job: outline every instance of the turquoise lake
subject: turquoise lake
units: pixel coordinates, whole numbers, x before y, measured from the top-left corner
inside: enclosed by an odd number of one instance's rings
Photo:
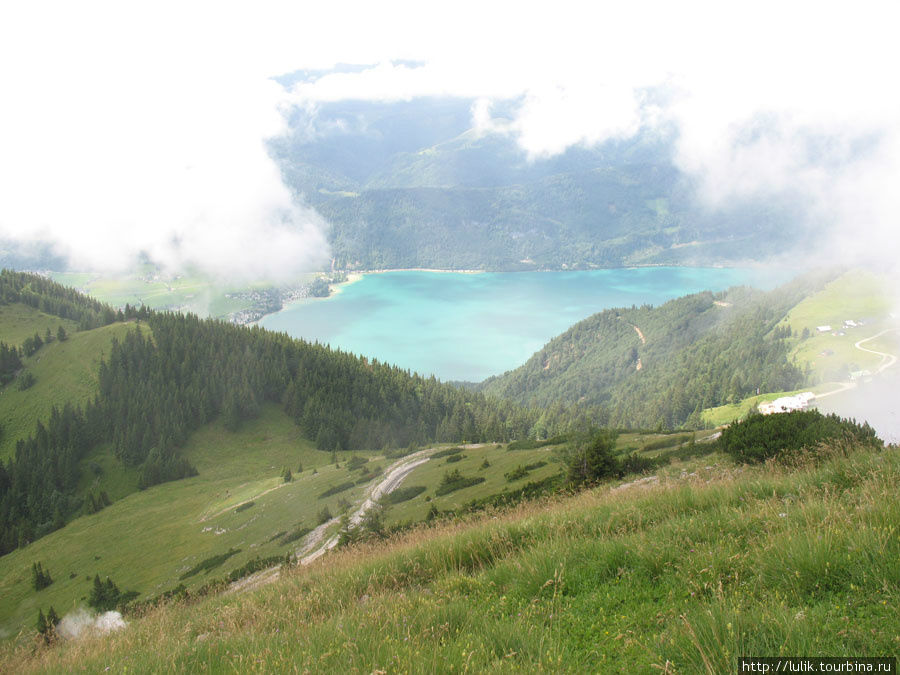
[[[478,381],[521,365],[552,338],[593,313],[613,307],[660,303],[701,290],[721,290],[740,283],[770,290],[792,276],[786,270],[728,268],[650,267],[642,268],[560,272],[481,273],[477,274],[400,271],[365,275],[361,280],[342,286],[340,292],[328,298],[298,301],[259,322],[263,327],[397,365],[402,368],[448,380]]]

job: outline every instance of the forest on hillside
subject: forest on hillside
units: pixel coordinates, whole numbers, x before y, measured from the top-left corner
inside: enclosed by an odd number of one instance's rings
[[[706,264],[714,260],[761,258],[788,247],[799,236],[795,204],[782,200],[733,202],[712,212],[696,200],[693,182],[672,162],[672,140],[651,133],[589,147],[577,145],[554,157],[528,157],[512,136],[482,133],[472,128],[471,99],[437,97],[396,102],[341,101],[293,111],[289,133],[269,144],[288,186],[330,223],[329,239],[338,269],[391,269],[417,267],[455,269],[517,270],[607,267],[631,264]]]
[[[476,385],[476,389],[497,397],[508,398],[525,405],[575,404],[605,408],[607,424],[614,427],[675,429],[682,426],[700,428],[702,409],[733,402],[754,393],[792,390],[804,385],[809,374],[788,360],[787,330],[775,327],[794,305],[838,274],[834,271],[804,276],[768,293],[740,286],[721,293],[705,292],[679,298],[657,307],[648,306],[612,309],[593,315],[552,340],[521,367]]]
[[[76,492],[84,458],[91,449],[105,443],[122,463],[139,471],[141,488],[195,474],[195,470],[180,451],[191,432],[219,417],[229,430],[256,416],[265,402],[280,404],[322,451],[401,448],[432,442],[499,441],[590,425],[596,412],[569,408],[530,409],[415,375],[406,370],[257,328],[240,327],[191,315],[155,312],[128,306],[118,312],[50,281],[32,275],[4,272],[0,279],[0,297],[12,302],[27,298],[48,313],[57,311],[87,327],[117,320],[134,321],[134,327],[121,342],[115,342],[99,367],[99,392],[83,407],[66,405],[38,424],[33,435],[18,441],[14,457],[0,467],[0,553],[5,553],[63,525],[74,513],[89,512],[90,496]]]

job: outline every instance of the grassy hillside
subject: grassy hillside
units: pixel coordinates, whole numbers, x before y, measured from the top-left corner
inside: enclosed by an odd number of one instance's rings
[[[260,310],[275,311],[280,305],[268,306],[281,298],[270,284],[261,282],[244,286],[227,285],[201,274],[183,275],[163,275],[149,265],[133,273],[114,276],[104,276],[82,273],[53,273],[52,278],[57,282],[77,288],[82,292],[115,307],[144,305],[151,309],[191,312],[203,317],[224,318],[243,311]],[[296,281],[297,285],[310,283],[317,275],[309,274],[300,276]]]
[[[77,518],[63,528],[0,558],[0,630],[8,634],[31,624],[39,606],[71,607],[87,595],[93,575],[110,576],[121,588],[139,591],[143,597],[155,595],[177,585],[179,574],[206,557],[240,547],[243,553],[229,560],[227,570],[253,557],[289,553],[291,549],[269,541],[274,534],[304,524],[315,527],[315,513],[326,504],[337,512],[336,500],[317,500],[317,495],[345,478],[346,472],[329,465],[331,454],[318,451],[302,439],[296,425],[275,406],[267,406],[261,416],[236,433],[226,431],[219,422],[195,433],[184,451],[201,475],[137,492],[94,515]],[[30,568],[33,561],[41,561],[55,579],[51,586],[37,593],[30,587]],[[118,477],[107,473],[121,465],[110,458],[97,487],[103,489]],[[305,470],[286,485],[280,475],[284,466],[296,470],[301,461]],[[253,507],[235,514],[234,507],[248,500],[255,500]],[[202,585],[207,578],[202,574],[185,581],[188,586]],[[341,495],[349,498],[360,497],[362,486]],[[91,472],[85,469],[86,480],[93,480]]]
[[[58,325],[63,324],[70,332],[65,342],[54,341],[45,345],[32,356],[23,359],[24,370],[35,376],[35,385],[21,392],[15,380],[0,389],[0,419],[3,425],[3,432],[0,436],[0,459],[5,459],[14,453],[16,441],[33,434],[37,420],[47,421],[53,406],[60,408],[67,403],[79,405],[94,397],[98,391],[97,373],[100,361],[104,354],[108,355],[111,342],[116,338],[121,340],[133,324],[117,323],[86,331],[76,332],[73,322],[44,314],[24,305],[0,305],[4,331],[15,332],[10,321],[33,327],[51,325],[54,336]]]
[[[8,304],[0,304],[0,340],[10,345],[21,346],[25,339],[37,333],[43,338],[48,328],[55,336],[58,326],[62,325],[68,333],[73,333],[78,326],[75,322],[48,314],[22,303],[16,302]]]
[[[897,326],[897,322],[889,317],[892,306],[886,279],[870,272],[855,270],[845,274],[793,308],[785,319],[785,323],[791,326],[795,335],[800,336],[806,328],[809,332],[809,339],[797,339],[791,354],[798,362],[811,364],[813,381],[818,382],[846,381],[852,372],[862,370],[876,370],[881,358],[856,348],[855,343],[862,339],[874,336],[888,328]],[[843,325],[845,320],[861,322],[865,325],[851,327]],[[832,331],[819,333],[817,326],[831,325]]]
[[[890,655],[900,643],[900,620],[895,610],[900,584],[900,543],[895,532],[900,507],[893,494],[900,475],[899,451],[840,448],[794,469],[770,465],[737,468],[720,455],[673,466],[654,481],[605,486],[568,498],[560,498],[410,532],[383,545],[359,547],[328,556],[312,567],[289,571],[273,584],[244,594],[216,596],[195,604],[163,606],[116,634],[33,651],[31,644],[7,645],[2,662],[16,670],[57,672],[79,669],[157,671],[210,669],[214,671],[431,672],[587,672],[733,672],[739,655]]]
[[[724,424],[743,417],[756,403],[807,390],[822,396],[854,385],[851,376],[861,371],[876,372],[884,362],[881,356],[866,350],[892,354],[900,354],[900,323],[890,316],[893,306],[888,291],[890,287],[888,279],[874,272],[855,269],[844,273],[795,305],[773,330],[790,329],[791,334],[786,341],[789,347],[789,359],[808,372],[807,387],[791,391],[777,391],[744,398],[731,404],[710,408],[704,411],[703,418],[708,425]],[[831,326],[831,331],[819,332],[818,326]],[[846,319],[861,324],[854,326],[844,326]]]
[[[39,609],[83,606],[95,574],[111,577],[122,590],[136,590],[142,598],[154,597],[183,583],[190,591],[243,565],[250,559],[295,554],[304,543],[304,536],[286,536],[317,527],[322,509],[337,517],[360,503],[367,488],[395,461],[375,452],[321,452],[304,439],[296,424],[275,405],[266,405],[260,417],[245,424],[238,432],[228,431],[220,420],[193,433],[184,454],[199,471],[198,476],[136,492],[136,474],[123,468],[106,447],[99,448],[84,460],[82,489],[106,490],[115,502],[98,513],[77,518],[63,528],[0,558],[0,632],[8,636],[31,624]],[[557,445],[510,451],[506,445],[488,444],[466,447],[440,446],[437,455],[405,478],[400,488],[423,487],[416,497],[391,505],[385,500],[383,519],[387,528],[424,521],[432,504],[441,512],[458,511],[471,502],[512,491],[561,473]],[[646,455],[658,454],[661,441],[669,450],[688,439],[681,436],[626,434],[619,438],[618,451],[622,453],[648,448]],[[485,481],[441,496],[436,493],[445,472],[455,469]],[[181,575],[195,565],[233,549],[241,550],[208,572],[181,579]],[[30,587],[30,567],[40,561],[55,583],[39,592]],[[323,498],[323,492],[349,483],[352,487]],[[284,483],[282,469],[291,468],[293,481]],[[518,467],[526,467],[524,476],[509,477]],[[329,531],[335,533],[339,524],[334,522]],[[353,456],[361,467],[353,467]]]

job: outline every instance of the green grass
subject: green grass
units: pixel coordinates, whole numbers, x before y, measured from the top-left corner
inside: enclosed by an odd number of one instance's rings
[[[44,346],[32,356],[23,360],[24,368],[35,376],[36,384],[24,391],[19,391],[14,380],[0,390],[0,418],[3,422],[3,432],[0,438],[0,460],[13,455],[17,439],[25,438],[33,433],[38,420],[46,421],[54,404],[61,409],[66,403],[83,404],[97,393],[97,376],[100,359],[104,353],[108,354],[111,342],[115,338],[122,339],[128,331],[133,329],[134,323],[118,323],[84,332],[70,332],[67,340],[63,342],[54,341]],[[57,324],[61,321],[54,318]]]
[[[897,328],[897,322],[889,317],[892,307],[891,300],[885,289],[889,287],[887,279],[862,270],[852,270],[826,285],[824,289],[806,298],[792,309],[779,326],[790,325],[793,335],[788,341],[791,346],[789,358],[798,365],[810,369],[810,386],[790,392],[772,392],[746,398],[739,402],[703,410],[703,420],[706,425],[713,427],[729,423],[746,415],[753,406],[760,402],[805,391],[811,391],[818,394],[837,389],[843,382],[847,382],[851,372],[862,370],[874,370],[881,364],[881,357],[855,348],[855,342],[873,336],[888,328]],[[894,333],[863,344],[869,349],[897,354],[900,349],[900,342]],[[867,321],[864,326],[844,328],[843,323],[846,319]],[[830,325],[833,331],[819,335],[816,328],[823,325]],[[808,329],[810,336],[805,340],[800,337],[804,329]]]
[[[107,490],[115,503],[96,514],[77,518],[62,529],[0,559],[0,634],[14,634],[23,626],[31,626],[39,607],[65,610],[80,603],[91,587],[85,577],[110,576],[120,588],[138,590],[142,597],[154,596],[175,586],[180,575],[204,559],[227,552],[232,547],[242,551],[221,568],[225,573],[257,556],[283,555],[289,551],[271,537],[290,528],[315,526],[315,514],[325,505],[337,515],[339,498],[359,501],[365,488],[363,484],[329,499],[316,499],[328,486],[348,480],[349,472],[329,464],[332,454],[318,451],[302,438],[298,427],[277,407],[267,406],[260,417],[233,434],[216,422],[193,434],[184,452],[200,473],[196,477],[157,486],[119,498],[135,489],[136,477],[99,449],[85,461],[83,483]],[[51,572],[56,583],[37,594],[30,588],[30,568],[33,561],[41,561]],[[296,468],[299,461],[305,469],[286,484],[281,477],[282,467]],[[88,468],[91,461],[99,461],[103,471],[99,481]],[[236,511],[236,506],[251,499],[255,503],[252,509]],[[202,583],[203,574],[185,581],[188,587]],[[351,453],[338,453],[342,464]]]
[[[783,322],[790,326],[795,335],[791,356],[797,363],[811,365],[813,382],[832,382],[846,379],[845,372],[875,368],[880,361],[880,357],[856,349],[854,345],[858,340],[873,336],[891,325],[888,316],[892,308],[891,300],[886,292],[887,280],[860,270],[854,270],[843,275],[794,307]],[[843,321],[866,319],[866,326],[844,329]],[[830,325],[833,329],[831,333],[819,334],[815,329],[821,325]],[[797,339],[805,328],[809,328],[810,336],[807,340]],[[829,351],[834,353],[828,356],[822,355]],[[834,335],[841,331],[844,335]]]
[[[331,554],[315,565],[290,572],[271,585],[239,595],[219,595],[192,604],[164,606],[109,637],[33,651],[32,644],[8,645],[0,663],[16,670],[70,671],[75,669],[148,672],[209,670],[215,672],[545,672],[734,672],[740,655],[893,655],[900,644],[900,540],[897,536],[900,508],[895,492],[900,476],[900,451],[839,451],[793,471],[773,465],[735,469],[724,457],[709,457],[666,470],[656,485],[614,490],[607,485],[585,493],[413,531],[383,545],[365,545]]]
[[[554,460],[554,448],[544,447],[538,449],[509,452],[501,445],[486,444],[480,447],[464,449],[464,459],[449,465],[445,463],[448,455],[444,454],[425,463],[412,471],[403,483],[409,486],[425,486],[425,490],[410,499],[387,507],[385,520],[388,525],[399,523],[420,521],[425,518],[432,504],[441,511],[456,510],[471,501],[514,489],[529,481],[535,481],[560,472],[562,466]],[[444,474],[457,468],[465,477],[485,477],[485,482],[440,496],[434,496]],[[531,471],[525,479],[514,483],[508,483],[503,474],[514,470],[518,465],[532,463],[541,460],[549,461],[547,465]],[[486,458],[491,466],[486,469],[480,468]]]
[[[48,327],[55,339],[58,326],[63,325],[66,331],[71,335],[77,330],[77,324],[69,320],[46,314],[36,309],[22,303],[13,303],[0,306],[0,340],[8,345],[21,346],[25,339],[37,333],[43,338]]]

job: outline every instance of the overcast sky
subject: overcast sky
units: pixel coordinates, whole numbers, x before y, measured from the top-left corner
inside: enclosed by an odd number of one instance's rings
[[[310,9],[306,3],[4,3],[0,21],[0,235],[24,240],[51,239],[80,266],[108,269],[142,249],[173,267],[190,261],[208,270],[255,277],[292,274],[327,260],[326,222],[294,202],[262,143],[282,132],[284,107],[350,98],[396,100],[434,94],[474,97],[473,120],[487,132],[511,134],[535,160],[577,143],[591,144],[661,126],[678,130],[678,166],[699,178],[703,196],[712,206],[736,195],[761,197],[786,191],[803,199],[812,218],[820,218],[845,256],[872,250],[895,261],[900,253],[896,223],[900,178],[900,103],[895,70],[899,61],[894,4],[884,3],[620,3],[495,3],[482,1],[446,3],[401,2],[329,3]],[[287,92],[271,77],[305,68],[328,68],[339,62],[374,65],[358,74],[331,75]],[[490,118],[492,100],[522,97],[514,120],[501,126]],[[422,66],[391,65],[402,58]]]

